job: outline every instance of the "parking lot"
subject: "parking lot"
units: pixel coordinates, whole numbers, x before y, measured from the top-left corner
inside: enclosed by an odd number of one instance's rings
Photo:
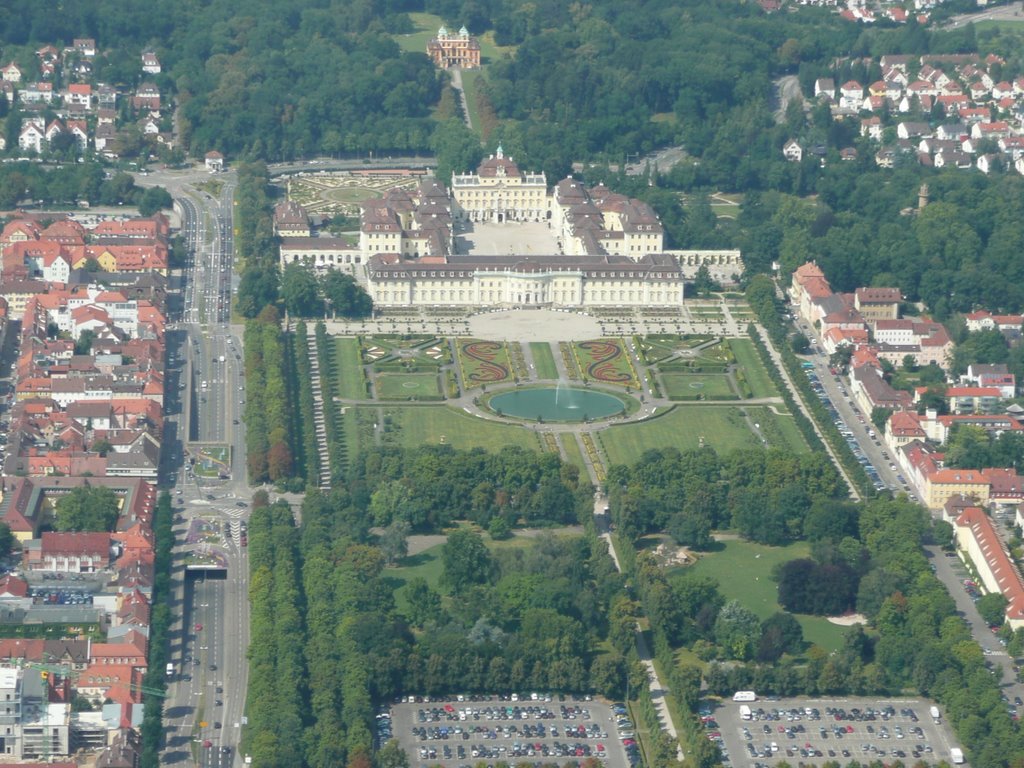
[[[950,749],[958,746],[954,735],[941,716],[939,722],[933,720],[929,709],[935,703],[922,699],[883,699],[861,698],[813,699],[799,698],[746,702],[724,701],[703,707],[708,736],[726,748],[732,766],[773,766],[784,760],[792,764],[821,765],[828,761],[846,762],[855,759],[864,763],[877,760],[899,759],[908,765],[919,760],[932,764],[951,761]],[[744,704],[751,709],[751,720],[741,719],[741,708]]]
[[[408,754],[410,766],[444,765],[453,768],[475,765],[480,761],[503,760],[520,765],[551,763],[566,765],[595,757],[608,768],[626,768],[637,763],[639,757],[631,724],[622,706],[582,697],[533,695],[483,698],[463,696],[442,699],[421,699],[393,704],[389,711],[378,716],[378,738],[382,742],[394,737]]]

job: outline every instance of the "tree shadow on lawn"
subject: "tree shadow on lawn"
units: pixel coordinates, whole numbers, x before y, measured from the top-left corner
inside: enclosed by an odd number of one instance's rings
[[[437,559],[438,555],[436,552],[431,552],[428,550],[423,552],[405,557],[398,561],[395,566],[401,568],[409,568],[424,565]]]

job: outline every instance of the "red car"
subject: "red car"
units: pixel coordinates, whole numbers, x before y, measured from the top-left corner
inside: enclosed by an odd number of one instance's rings
[[[198,632],[198,631],[202,631],[203,627],[203,625],[197,622],[194,626],[194,630]]]

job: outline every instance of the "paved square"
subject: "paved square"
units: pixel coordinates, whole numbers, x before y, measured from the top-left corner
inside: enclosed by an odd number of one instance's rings
[[[508,255],[513,254],[523,256],[554,255],[562,253],[552,229],[545,223],[540,222],[510,223],[475,223],[458,221],[455,225],[455,251],[460,254],[485,255]]]
[[[631,765],[620,737],[619,720],[606,702],[553,694],[548,702],[542,695],[536,701],[525,695],[521,700],[474,697],[440,699],[434,698],[394,704],[391,708],[391,734],[405,750],[411,767],[442,765],[451,768],[476,765],[481,761],[505,760],[512,764],[540,761],[562,765],[595,756],[607,768],[627,768]]]
[[[772,766],[784,761],[793,764],[821,766],[828,761],[838,761],[844,765],[853,758],[865,764],[878,760],[887,763],[898,758],[908,765],[921,761],[932,765],[944,761],[951,764],[950,749],[959,745],[945,720],[942,706],[939,721],[934,721],[929,712],[934,702],[923,699],[879,699],[864,697],[831,698],[788,698],[771,701],[739,702],[728,700],[702,708],[713,720],[706,726],[707,734],[726,748],[731,766]],[[750,721],[741,719],[740,707],[745,704],[752,712]]]

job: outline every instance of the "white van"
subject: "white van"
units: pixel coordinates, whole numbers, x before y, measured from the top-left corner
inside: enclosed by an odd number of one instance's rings
[[[733,695],[733,700],[739,702],[749,702],[756,701],[757,697],[755,691],[738,691]]]

